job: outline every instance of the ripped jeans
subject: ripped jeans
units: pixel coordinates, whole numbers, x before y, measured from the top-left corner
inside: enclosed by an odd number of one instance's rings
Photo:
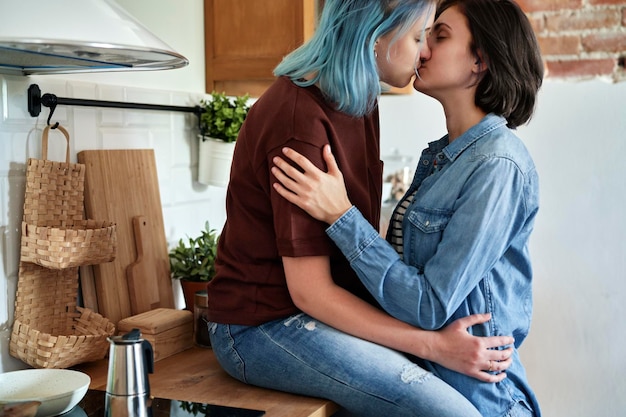
[[[481,417],[473,405],[454,389],[429,372],[425,371],[402,354],[393,350],[343,333],[316,320],[305,314],[298,314],[288,318],[269,322],[259,326],[246,326],[209,323],[211,344],[217,359],[226,372],[238,380],[253,385],[309,396],[325,398],[334,401],[354,416],[423,417]]]

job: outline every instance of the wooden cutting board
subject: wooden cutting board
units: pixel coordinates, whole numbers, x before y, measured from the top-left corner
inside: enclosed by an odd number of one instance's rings
[[[133,224],[133,217],[142,216],[149,220],[146,232],[151,236],[149,242],[144,242],[144,251],[153,254],[158,267],[155,268],[160,307],[174,308],[168,256],[154,151],[150,149],[144,150],[86,150],[78,153],[78,162],[86,165],[85,174],[85,206],[87,218],[114,221],[117,225],[118,246],[116,259],[112,262],[97,265],[93,268],[99,313],[111,320],[116,325],[119,320],[133,315],[127,277],[127,268],[137,260],[137,254]]]
[[[127,267],[127,275],[131,313],[134,315],[150,311],[161,307],[159,289],[158,277],[168,272],[162,270],[165,266],[156,250],[155,246],[150,244],[153,240],[151,233],[151,225],[148,219],[144,216],[138,216],[133,218],[133,227],[137,259]]]

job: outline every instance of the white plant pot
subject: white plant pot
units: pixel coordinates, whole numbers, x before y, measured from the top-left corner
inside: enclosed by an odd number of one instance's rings
[[[212,138],[203,138],[199,135],[198,182],[205,184],[223,187],[227,186],[230,176],[230,171],[235,142],[226,142]]]

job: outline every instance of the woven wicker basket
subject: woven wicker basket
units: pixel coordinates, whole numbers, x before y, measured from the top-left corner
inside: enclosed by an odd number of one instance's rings
[[[92,220],[85,220],[81,221],[75,221],[73,225],[66,228],[58,228],[32,225],[22,222],[21,255],[21,261],[34,263],[48,268],[59,269],[109,262],[115,258],[116,248],[116,227],[114,223]]]
[[[9,347],[10,354],[35,368],[65,368],[80,363],[102,359],[107,354],[109,344],[106,338],[114,334],[115,327],[109,320],[90,310],[76,306],[78,287],[78,273],[76,268],[53,270],[34,264],[21,262],[16,302],[15,319]]]
[[[10,354],[35,368],[60,369],[68,368],[77,364],[99,360],[106,356],[109,345],[106,339],[114,333],[114,327],[112,323],[90,310],[78,308],[78,316],[74,319],[78,325],[82,323],[88,324],[80,329],[86,333],[71,334],[76,329],[68,329],[68,333],[64,335],[54,331],[55,337],[50,333],[44,332],[23,323],[19,320],[15,319],[10,345]]]
[[[77,266],[109,262],[114,259],[117,245],[116,232],[116,225],[110,222],[91,220],[84,220],[84,183],[85,165],[69,163],[69,152],[65,163],[46,160],[47,154],[47,138],[48,130],[44,130],[43,139],[43,160],[29,159],[26,174],[26,187],[24,207],[24,220],[22,226],[21,261],[35,263],[48,268],[60,269]],[[66,136],[69,150],[69,135],[60,125],[58,129]]]
[[[15,319],[9,347],[10,354],[36,368],[65,368],[77,364],[101,359],[106,356],[109,346],[107,338],[115,333],[114,325],[106,318],[90,310],[77,306],[78,286],[78,266],[110,261],[115,257],[116,242],[115,225],[109,222],[84,220],[84,164],[69,164],[69,133],[59,125],[59,130],[67,140],[66,162],[55,162],[46,160],[49,127],[45,128],[42,137],[42,148],[43,160],[29,159],[27,168],[21,256],[15,306]]]

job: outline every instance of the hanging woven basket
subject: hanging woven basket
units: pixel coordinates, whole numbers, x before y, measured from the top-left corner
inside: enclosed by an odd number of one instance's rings
[[[115,224],[107,221],[84,220],[84,183],[85,165],[69,163],[69,134],[61,125],[57,129],[65,136],[67,143],[66,162],[47,161],[47,144],[50,127],[45,128],[42,137],[42,160],[29,159],[26,174],[26,183],[19,272],[15,306],[15,317],[9,345],[9,354],[36,368],[66,368],[77,364],[105,358],[109,345],[107,338],[114,334],[115,326],[108,319],[89,309],[77,306],[78,288],[78,266],[106,262],[114,259],[117,245]]]

